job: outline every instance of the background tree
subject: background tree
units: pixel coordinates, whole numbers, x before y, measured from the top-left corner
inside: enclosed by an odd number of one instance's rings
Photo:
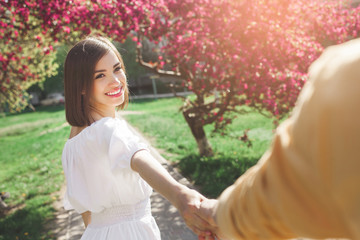
[[[232,121],[231,113],[244,111],[241,106],[249,106],[268,116],[277,120],[287,115],[294,105],[300,90],[306,81],[308,67],[320,54],[326,46],[345,41],[358,36],[360,27],[359,8],[351,8],[348,1],[266,0],[243,1],[221,0],[200,0],[196,1],[186,0],[180,1],[168,0],[162,13],[165,17],[152,25],[146,26],[139,33],[139,48],[143,36],[156,40],[161,40],[167,44],[163,48],[166,58],[160,56],[158,62],[154,64],[145,63],[139,55],[139,61],[144,65],[160,73],[181,76],[184,80],[184,85],[195,94],[195,98],[184,98],[184,104],[181,110],[197,142],[200,154],[204,156],[212,155],[212,149],[205,135],[204,126],[213,123],[216,131]]]
[[[316,59],[326,46],[359,36],[359,8],[350,8],[347,1],[323,0],[310,1],[302,0],[263,0],[243,1],[221,0],[166,0],[133,0],[115,1],[75,0],[71,1],[59,0],[1,0],[0,5],[0,66],[2,70],[0,74],[0,110],[8,109],[18,111],[25,107],[28,101],[26,90],[29,86],[55,73],[56,68],[54,51],[60,43],[73,43],[84,36],[93,33],[102,33],[116,41],[123,42],[131,32],[138,32],[137,45],[140,51],[142,36],[164,43],[163,52],[156,63],[145,62],[139,53],[139,61],[144,65],[160,73],[178,76],[184,79],[183,85],[195,93],[195,98],[185,98],[182,112],[197,142],[200,154],[206,156],[212,154],[212,149],[206,137],[203,127],[208,124],[214,124],[216,130],[231,122],[231,112],[242,112],[244,105],[254,108],[266,115],[279,119],[290,111],[307,77],[307,67]]]
[[[31,85],[42,80],[45,76],[49,76],[55,73],[57,66],[54,62],[54,54],[52,42],[45,33],[41,26],[45,26],[44,22],[37,17],[39,9],[36,9],[30,2],[27,6],[19,1],[0,1],[0,46],[1,50],[0,57],[0,82],[1,86],[0,91],[0,111],[8,110],[13,111],[18,111],[22,109],[26,106],[29,97],[26,90]]]
[[[137,31],[140,24],[151,24],[154,8],[161,8],[157,1],[143,0],[105,1],[75,0],[71,1],[59,0],[0,0],[0,70],[0,111],[19,111],[25,108],[29,102],[29,97],[26,91],[33,84],[43,82],[46,78],[56,74],[57,66],[54,62],[56,49],[65,43],[72,44],[90,33],[102,33],[119,42],[124,42],[130,31]]]

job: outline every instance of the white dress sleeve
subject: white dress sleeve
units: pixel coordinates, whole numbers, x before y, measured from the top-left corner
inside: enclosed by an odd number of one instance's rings
[[[127,201],[128,196],[123,196],[128,184],[130,193],[141,192],[135,196],[142,197],[144,191],[140,191],[138,188],[130,187],[130,182],[138,182],[139,175],[130,168],[131,160],[133,155],[138,151],[144,149],[148,149],[146,144],[140,142],[140,140],[129,128],[124,120],[109,118],[104,118],[95,123],[82,131],[79,135],[68,141],[64,148],[62,160],[67,183],[67,189],[64,199],[64,206],[66,210],[75,209],[78,213],[82,213],[86,211],[99,212],[105,208],[110,207],[114,204],[120,204]],[[119,186],[124,181],[128,182],[119,189]]]
[[[147,145],[141,142],[139,138],[130,130],[125,121],[119,120],[115,122],[115,126],[109,126],[112,132],[109,143],[109,155],[110,165],[111,169],[124,168],[130,168],[131,160],[133,156],[137,151],[144,150],[148,150]]]

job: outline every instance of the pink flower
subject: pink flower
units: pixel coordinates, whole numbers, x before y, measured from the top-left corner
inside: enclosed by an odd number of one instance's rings
[[[64,32],[69,34],[70,32],[70,28],[68,26],[64,26],[63,28]]]

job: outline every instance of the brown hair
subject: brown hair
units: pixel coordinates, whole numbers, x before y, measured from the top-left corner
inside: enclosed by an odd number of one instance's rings
[[[125,73],[125,70],[122,58],[120,54],[113,44],[106,38],[98,36],[90,36],[74,45],[67,55],[64,67],[64,85],[65,105],[66,119],[70,125],[82,127],[90,125],[92,121],[91,122],[89,99],[93,86],[94,73],[97,62],[110,51],[114,52],[118,58]],[[124,83],[124,102],[117,109],[124,109],[127,105],[129,100],[128,97],[128,90],[127,83]]]

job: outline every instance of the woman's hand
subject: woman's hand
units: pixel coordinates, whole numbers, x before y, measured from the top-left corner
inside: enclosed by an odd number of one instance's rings
[[[209,240],[214,239],[212,236],[212,232],[210,231],[211,225],[201,217],[200,218],[199,212],[201,204],[206,198],[202,195],[196,191],[188,188],[186,186],[182,186],[177,195],[176,201],[174,202],[174,206],[177,208],[184,220],[188,227],[196,234],[200,237],[208,237]]]
[[[209,230],[215,235],[217,239],[221,239],[223,240],[227,239],[225,237],[218,227],[216,221],[216,211],[218,203],[218,200],[212,199],[205,199],[205,200],[201,202],[201,205],[198,214],[204,221],[208,222],[209,226]],[[199,240],[208,240],[205,238],[199,238]]]

